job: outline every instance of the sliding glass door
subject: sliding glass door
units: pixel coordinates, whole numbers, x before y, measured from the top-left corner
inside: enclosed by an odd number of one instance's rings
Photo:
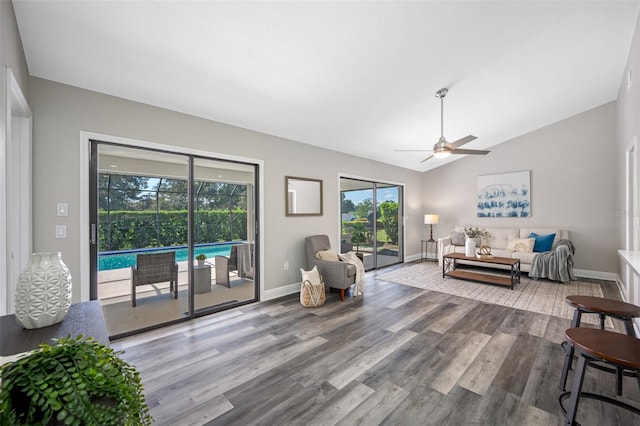
[[[402,236],[401,227],[402,204],[401,202],[402,186],[382,183],[375,183],[376,226],[375,240],[376,267],[381,267],[401,262],[403,258],[401,254],[401,240]]]
[[[255,281],[255,224],[254,167],[250,165],[236,164],[197,157],[194,161],[194,253],[195,257],[206,257],[194,265],[194,279],[195,309],[196,313],[205,312],[209,309],[230,306],[257,299]]]
[[[341,252],[354,251],[363,261],[366,270],[403,262],[402,243],[402,186],[394,184],[341,177],[340,182],[341,204]]]
[[[254,252],[256,248],[255,165],[197,157],[190,155],[91,141],[90,189],[91,211],[91,298],[101,300],[110,337],[116,337],[131,334],[256,300],[258,296]],[[221,273],[223,262],[225,266],[224,279]]]

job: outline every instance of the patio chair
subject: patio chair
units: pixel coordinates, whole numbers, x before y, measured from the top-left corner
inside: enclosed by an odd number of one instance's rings
[[[174,295],[174,299],[178,299],[178,266],[175,260],[175,251],[163,253],[139,254],[137,256],[136,266],[131,266],[132,274],[131,285],[132,303],[132,307],[136,307],[136,287],[140,285],[144,285],[165,282],[170,282],[170,292]]]
[[[239,277],[245,279],[253,279],[254,274],[253,247],[252,243],[236,244],[231,246],[229,257],[223,256],[215,256],[215,268],[216,284],[224,285],[230,289],[230,272],[237,271]]]

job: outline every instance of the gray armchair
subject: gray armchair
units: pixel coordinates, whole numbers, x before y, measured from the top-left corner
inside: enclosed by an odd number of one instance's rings
[[[305,250],[308,269],[312,269],[316,265],[326,286],[340,290],[341,301],[344,301],[345,290],[355,283],[356,274],[356,270],[355,266],[341,261],[335,261],[321,260],[314,258],[317,252],[331,249],[329,239],[327,235],[317,235],[305,237]]]

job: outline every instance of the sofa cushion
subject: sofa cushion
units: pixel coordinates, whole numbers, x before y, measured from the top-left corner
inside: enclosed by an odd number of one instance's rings
[[[533,252],[533,247],[535,243],[535,238],[515,238],[510,240],[507,246],[507,250],[513,251],[514,252],[518,251],[527,252]]]
[[[513,252],[511,257],[514,259],[519,259],[522,265],[523,264],[531,264],[533,263],[533,259],[538,253],[533,252],[529,252],[515,251],[517,252]]]
[[[513,253],[512,251],[509,251],[505,249],[496,249],[492,248],[491,251],[491,255],[495,256],[496,257],[502,257],[511,258]]]
[[[457,232],[455,231],[451,233],[451,244],[457,246],[464,246],[465,244],[465,236],[463,232]]]
[[[550,251],[553,245],[556,233],[546,235],[542,235],[542,236],[532,232],[529,236],[530,238],[534,238],[535,240],[533,251],[536,252],[543,252]]]
[[[509,241],[514,238],[518,238],[519,234],[518,229],[512,228],[485,228],[487,235],[486,240],[486,244],[492,248],[501,249],[506,249]]]

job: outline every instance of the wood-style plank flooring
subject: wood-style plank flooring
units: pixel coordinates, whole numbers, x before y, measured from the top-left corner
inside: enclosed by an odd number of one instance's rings
[[[377,280],[376,273],[368,273],[364,296],[341,303],[337,294],[331,294],[323,308],[303,308],[296,294],[274,301],[252,304],[199,319],[112,342],[113,348],[126,351],[122,357],[136,366],[141,373],[149,406],[157,425],[507,425],[558,425],[563,423],[558,401],[563,355],[560,344],[571,321]],[[582,425],[640,425],[640,416],[598,401],[582,399],[577,418]],[[615,396],[613,375],[589,368],[583,390]],[[640,392],[633,378],[624,378],[624,401],[640,407]],[[605,297],[620,299],[614,282],[601,282]]]

